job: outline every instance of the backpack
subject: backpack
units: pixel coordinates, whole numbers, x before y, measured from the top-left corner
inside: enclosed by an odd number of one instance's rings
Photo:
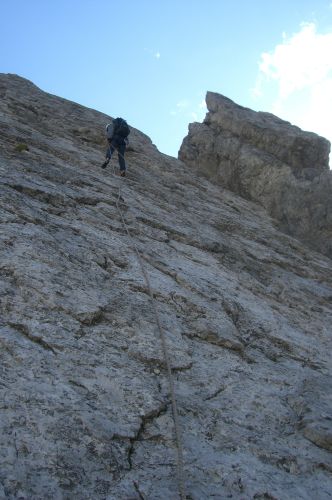
[[[113,120],[114,129],[113,136],[117,135],[124,139],[129,135],[130,131],[129,127],[126,121],[122,118],[117,118]]]

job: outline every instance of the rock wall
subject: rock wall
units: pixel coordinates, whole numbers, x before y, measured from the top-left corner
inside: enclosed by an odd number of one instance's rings
[[[215,93],[208,92],[206,100],[209,111],[203,123],[190,124],[188,136],[184,139],[179,154],[180,159],[215,182],[250,200],[256,201],[265,207],[278,222],[279,228],[301,240],[310,247],[332,257],[332,174],[328,167],[330,143],[325,139],[313,133],[305,132],[269,113],[255,112],[249,109],[236,105],[233,101]]]
[[[332,282],[331,261],[277,230],[264,208],[202,178],[180,161],[160,154],[145,135],[133,128],[127,154],[128,176],[125,180],[113,174],[118,169],[116,158],[106,171],[99,168],[104,158],[104,127],[110,117],[45,93],[27,81],[12,75],[0,75],[0,409],[0,499],[130,500],[180,498],[176,477],[176,451],[168,379],[154,312],[132,243],[139,249],[151,283],[170,355],[183,442],[187,499],[331,499],[331,310]],[[120,203],[132,240],[124,228],[116,204]]]

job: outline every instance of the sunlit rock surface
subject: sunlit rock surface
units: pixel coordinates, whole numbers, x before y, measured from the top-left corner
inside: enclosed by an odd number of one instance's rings
[[[0,499],[179,499],[176,475],[176,449],[167,375],[153,308],[132,243],[140,250],[153,290],[166,338],[172,365],[183,440],[186,492],[190,499],[331,499],[331,335],[332,313],[331,260],[278,230],[264,208],[210,182],[176,159],[160,154],[145,135],[133,129],[127,154],[128,178],[124,180],[112,174],[118,170],[116,158],[106,170],[99,169],[105,152],[104,129],[108,116],[42,92],[30,82],[13,75],[0,75],[0,176],[0,282],[1,298],[0,339]],[[133,239],[129,240],[116,207],[118,199]]]

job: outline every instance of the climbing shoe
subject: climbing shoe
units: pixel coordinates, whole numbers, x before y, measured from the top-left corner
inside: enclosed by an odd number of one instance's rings
[[[124,171],[120,171],[120,176],[122,177],[126,177],[126,172]]]
[[[109,160],[106,160],[101,166],[102,169],[105,169],[109,162]]]

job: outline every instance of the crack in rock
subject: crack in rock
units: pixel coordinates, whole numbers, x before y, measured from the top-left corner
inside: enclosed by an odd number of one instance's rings
[[[43,349],[51,351],[54,355],[58,354],[56,350],[47,342],[40,336],[34,335],[29,330],[28,326],[22,323],[9,322],[8,325],[16,330],[22,334],[32,342],[33,342],[41,346]]]
[[[170,403],[169,401],[163,403],[160,407],[150,412],[143,416],[142,416],[140,425],[134,437],[133,438],[129,438],[130,444],[128,451],[128,462],[131,471],[133,468],[133,464],[132,457],[135,451],[136,444],[140,442],[147,426],[147,425],[152,424],[155,419],[166,413],[167,410]]]

